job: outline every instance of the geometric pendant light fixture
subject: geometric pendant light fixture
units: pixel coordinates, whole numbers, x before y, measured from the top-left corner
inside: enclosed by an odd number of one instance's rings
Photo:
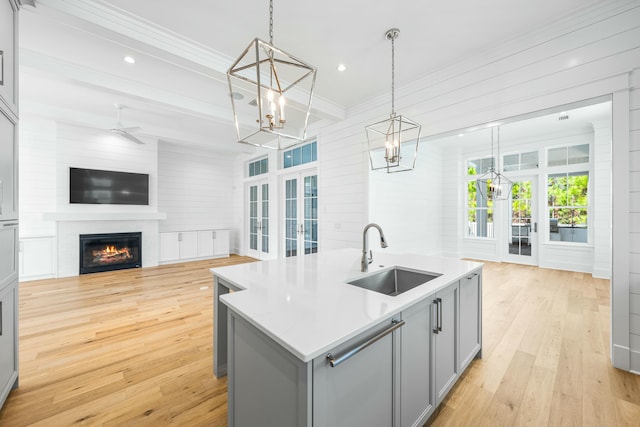
[[[421,125],[401,115],[396,114],[395,107],[395,41],[400,32],[396,27],[385,32],[386,39],[391,41],[391,112],[388,119],[366,126],[367,137],[371,169],[392,173],[412,170],[415,166],[421,130]]]
[[[273,0],[270,0],[269,13],[269,43],[256,37],[232,65],[227,72],[227,76],[238,142],[271,149],[283,149],[305,141],[316,77],[316,68],[294,56],[273,45]]]
[[[512,190],[513,182],[499,172],[500,146],[500,127],[491,127],[491,166],[487,172],[479,177],[476,181],[477,188],[482,198],[486,198],[488,200],[508,200]],[[497,136],[497,155],[498,159],[494,168],[494,156],[493,152],[494,136],[494,129],[496,130]]]

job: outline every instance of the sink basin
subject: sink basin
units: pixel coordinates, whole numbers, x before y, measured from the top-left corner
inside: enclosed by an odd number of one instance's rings
[[[394,267],[394,268],[377,272],[368,276],[353,280],[346,283],[356,286],[381,293],[391,296],[396,296],[441,276],[441,274],[412,270],[400,267]]]

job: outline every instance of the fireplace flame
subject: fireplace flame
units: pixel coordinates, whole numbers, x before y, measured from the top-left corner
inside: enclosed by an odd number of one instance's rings
[[[92,252],[95,261],[102,264],[107,263],[117,262],[121,262],[124,260],[133,258],[128,247],[118,249],[115,245],[108,245],[102,250],[96,250]]]

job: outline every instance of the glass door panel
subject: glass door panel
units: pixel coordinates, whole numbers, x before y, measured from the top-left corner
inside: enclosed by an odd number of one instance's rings
[[[248,255],[252,257],[260,259],[265,258],[269,251],[269,183],[253,183],[248,185],[248,244]]]
[[[297,207],[298,203],[297,178],[285,180],[285,257],[297,256],[298,238],[299,233],[298,226],[298,218]]]
[[[285,258],[301,254],[312,254],[318,252],[318,181],[317,174],[311,173],[304,173],[290,176],[284,179],[284,253]]]
[[[317,210],[318,202],[317,175],[313,175],[304,177],[304,202],[305,206],[304,217],[304,246],[305,254],[317,253],[318,247],[318,215]]]
[[[537,264],[537,247],[535,246],[537,242],[537,224],[535,218],[536,211],[535,206],[535,193],[534,178],[521,179],[514,180],[512,191],[508,203],[508,215],[507,223],[508,227],[507,238],[507,252],[506,257],[509,261],[528,264]]]

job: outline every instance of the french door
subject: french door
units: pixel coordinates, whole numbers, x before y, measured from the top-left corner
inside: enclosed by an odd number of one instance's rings
[[[318,249],[318,174],[314,171],[284,176],[283,181],[284,205],[284,234],[283,255],[287,257],[316,253]]]
[[[248,205],[247,209],[248,215],[248,255],[252,257],[260,259],[267,258],[270,251],[269,243],[269,184],[265,181],[255,182],[247,185],[248,201]]]
[[[507,205],[507,231],[504,235],[507,237],[505,257],[505,261],[523,264],[537,265],[538,261],[537,251],[538,249],[537,210],[536,178],[532,177],[522,177],[513,179],[513,187]]]

